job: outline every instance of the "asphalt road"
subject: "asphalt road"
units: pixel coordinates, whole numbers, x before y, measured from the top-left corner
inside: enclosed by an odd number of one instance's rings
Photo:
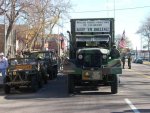
[[[13,90],[11,94],[7,95],[4,94],[3,91],[0,91],[0,113],[150,113],[150,66],[145,65],[141,64],[132,64],[132,69],[127,69],[127,67],[123,70],[123,74],[120,77],[121,82],[119,86],[119,93],[114,95],[109,93],[111,88],[107,87],[101,87],[98,92],[82,92],[75,95],[68,95],[67,92],[66,82],[66,77],[62,75],[58,75],[60,76],[55,80],[49,81],[50,82],[37,92],[33,93],[27,90],[23,91],[17,91]]]

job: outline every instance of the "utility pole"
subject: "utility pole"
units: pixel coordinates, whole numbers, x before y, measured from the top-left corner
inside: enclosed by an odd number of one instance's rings
[[[114,20],[116,15],[115,14],[115,9],[116,11],[115,6],[116,8],[115,0],[114,1]]]
[[[138,55],[137,47],[136,45],[136,60]]]
[[[60,55],[60,36],[59,29],[59,25],[58,28],[58,37],[57,41],[58,45],[58,52],[57,53],[59,57]]]
[[[148,48],[149,60],[148,60],[150,63],[150,37],[148,40]]]
[[[6,50],[7,45],[6,47],[7,42],[6,37],[6,0],[4,2],[4,10],[5,8],[4,17],[4,54],[6,57],[6,52],[7,48]]]

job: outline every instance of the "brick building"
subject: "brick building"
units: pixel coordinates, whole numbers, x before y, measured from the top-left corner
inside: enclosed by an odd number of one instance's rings
[[[11,32],[10,37],[7,42],[7,46],[6,51],[7,49],[6,55],[8,55],[8,51],[11,58],[12,57],[16,54],[16,51],[19,51],[24,49],[26,45],[26,43],[25,43],[27,39],[26,40],[26,36],[27,26],[25,25],[15,25],[13,28],[13,32]],[[47,45],[47,48],[51,50],[57,51],[59,55],[63,54],[63,53],[65,49],[65,43],[64,39],[62,35],[54,34],[50,34],[52,35],[47,35],[45,41],[45,45]],[[0,25],[0,52],[4,52],[4,33],[5,29],[4,31],[5,26],[4,25]],[[35,49],[41,49],[42,42],[42,38],[39,36],[36,40],[36,45]]]

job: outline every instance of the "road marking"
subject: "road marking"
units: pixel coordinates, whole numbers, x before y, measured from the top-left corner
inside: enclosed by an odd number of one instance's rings
[[[135,113],[140,113],[140,112],[132,103],[127,97],[125,100],[124,98],[125,101],[130,107],[134,112]]]

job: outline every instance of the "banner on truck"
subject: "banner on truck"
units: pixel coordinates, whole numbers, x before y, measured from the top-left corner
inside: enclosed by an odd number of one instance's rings
[[[76,20],[75,29],[76,32],[110,32],[110,21],[108,20]]]

